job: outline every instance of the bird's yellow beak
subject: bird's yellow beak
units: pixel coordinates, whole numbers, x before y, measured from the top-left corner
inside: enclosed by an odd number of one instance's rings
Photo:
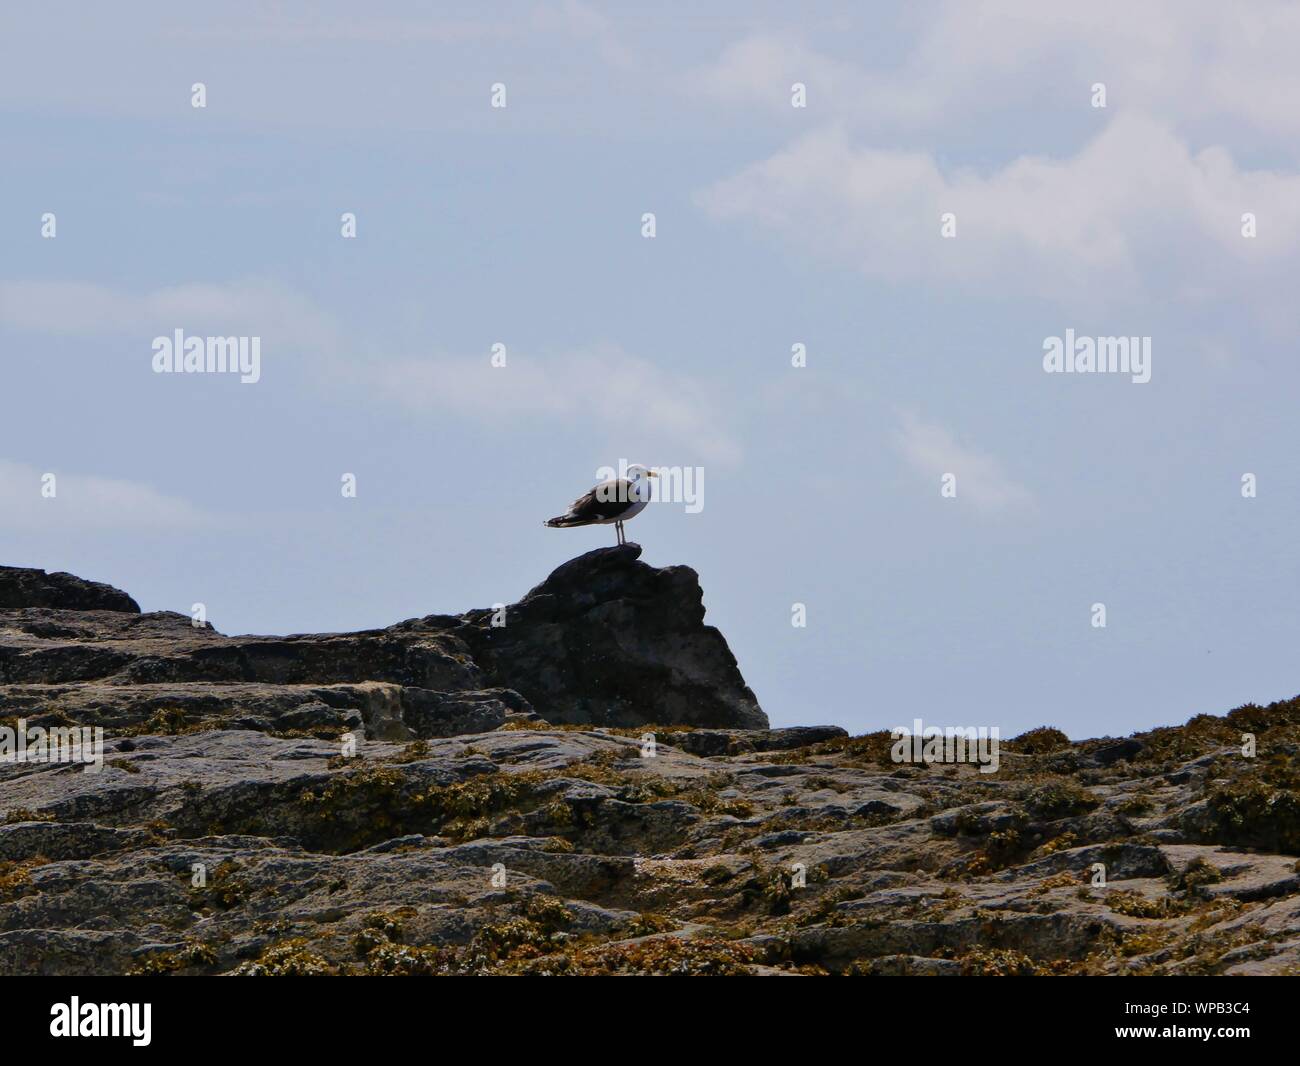
[[[659,477],[658,473],[652,469],[647,469],[645,474],[649,477]]]

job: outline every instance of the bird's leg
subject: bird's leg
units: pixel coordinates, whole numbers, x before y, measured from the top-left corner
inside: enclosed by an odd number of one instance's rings
[[[616,536],[617,544],[622,545],[624,541],[623,525],[622,522],[615,522],[616,530]]]

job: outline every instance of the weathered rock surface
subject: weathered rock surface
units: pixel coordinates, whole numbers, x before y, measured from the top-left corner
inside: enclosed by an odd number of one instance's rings
[[[50,573],[37,569],[0,566],[0,609],[39,607],[83,611],[116,611],[139,614],[140,608],[130,596],[108,585],[85,580],[64,572]]]
[[[653,568],[639,561],[639,545],[594,550],[565,564],[501,616],[490,610],[409,620],[382,630],[280,637],[226,636],[170,611],[143,615],[126,593],[65,575],[9,568],[0,571],[0,700],[7,713],[75,713],[77,722],[119,729],[139,727],[159,713],[174,713],[209,727],[229,722],[260,730],[351,728],[360,722],[370,736],[391,739],[445,736],[498,728],[510,716],[536,714],[551,722],[629,726],[650,723],[754,729],[768,724],[720,632],[706,625],[697,574],[686,567]]]
[[[719,635],[702,626],[698,587],[690,571],[643,568],[632,551],[614,549],[573,561],[508,610],[504,631],[485,612],[423,618],[371,633],[282,638],[224,637],[181,616],[21,606],[0,610],[0,717],[105,726],[105,766],[96,774],[72,765],[0,762],[0,974],[252,974],[629,973],[938,975],[1003,974],[1300,974],[1300,698],[1122,739],[1071,742],[1052,729],[1004,742],[999,771],[893,763],[887,733],[851,738],[835,727],[768,729],[754,701]],[[657,686],[638,691],[618,672],[629,665],[654,674]],[[1241,733],[1255,734],[1257,757],[1241,756]]]
[[[520,690],[547,721],[580,724],[621,725],[646,722],[766,729],[768,722],[742,677],[721,633],[703,624],[705,611],[696,572],[683,565],[657,569],[639,563],[640,546],[630,544],[592,551],[563,565],[507,611],[506,625],[493,628],[489,611],[469,612],[456,630],[492,684]]]

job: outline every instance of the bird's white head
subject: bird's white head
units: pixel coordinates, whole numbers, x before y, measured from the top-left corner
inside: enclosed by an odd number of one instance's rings
[[[657,473],[654,469],[638,464],[631,464],[627,468],[626,475],[628,480],[636,482],[645,477],[658,477]]]

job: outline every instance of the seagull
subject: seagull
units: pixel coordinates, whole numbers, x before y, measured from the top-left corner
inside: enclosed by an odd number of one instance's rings
[[[649,502],[650,492],[649,478],[658,476],[655,470],[635,464],[627,468],[627,478],[615,478],[604,481],[573,502],[565,514],[550,519],[543,524],[549,527],[561,528],[597,524],[614,524],[616,528],[617,544],[626,544],[623,523],[640,513]]]

